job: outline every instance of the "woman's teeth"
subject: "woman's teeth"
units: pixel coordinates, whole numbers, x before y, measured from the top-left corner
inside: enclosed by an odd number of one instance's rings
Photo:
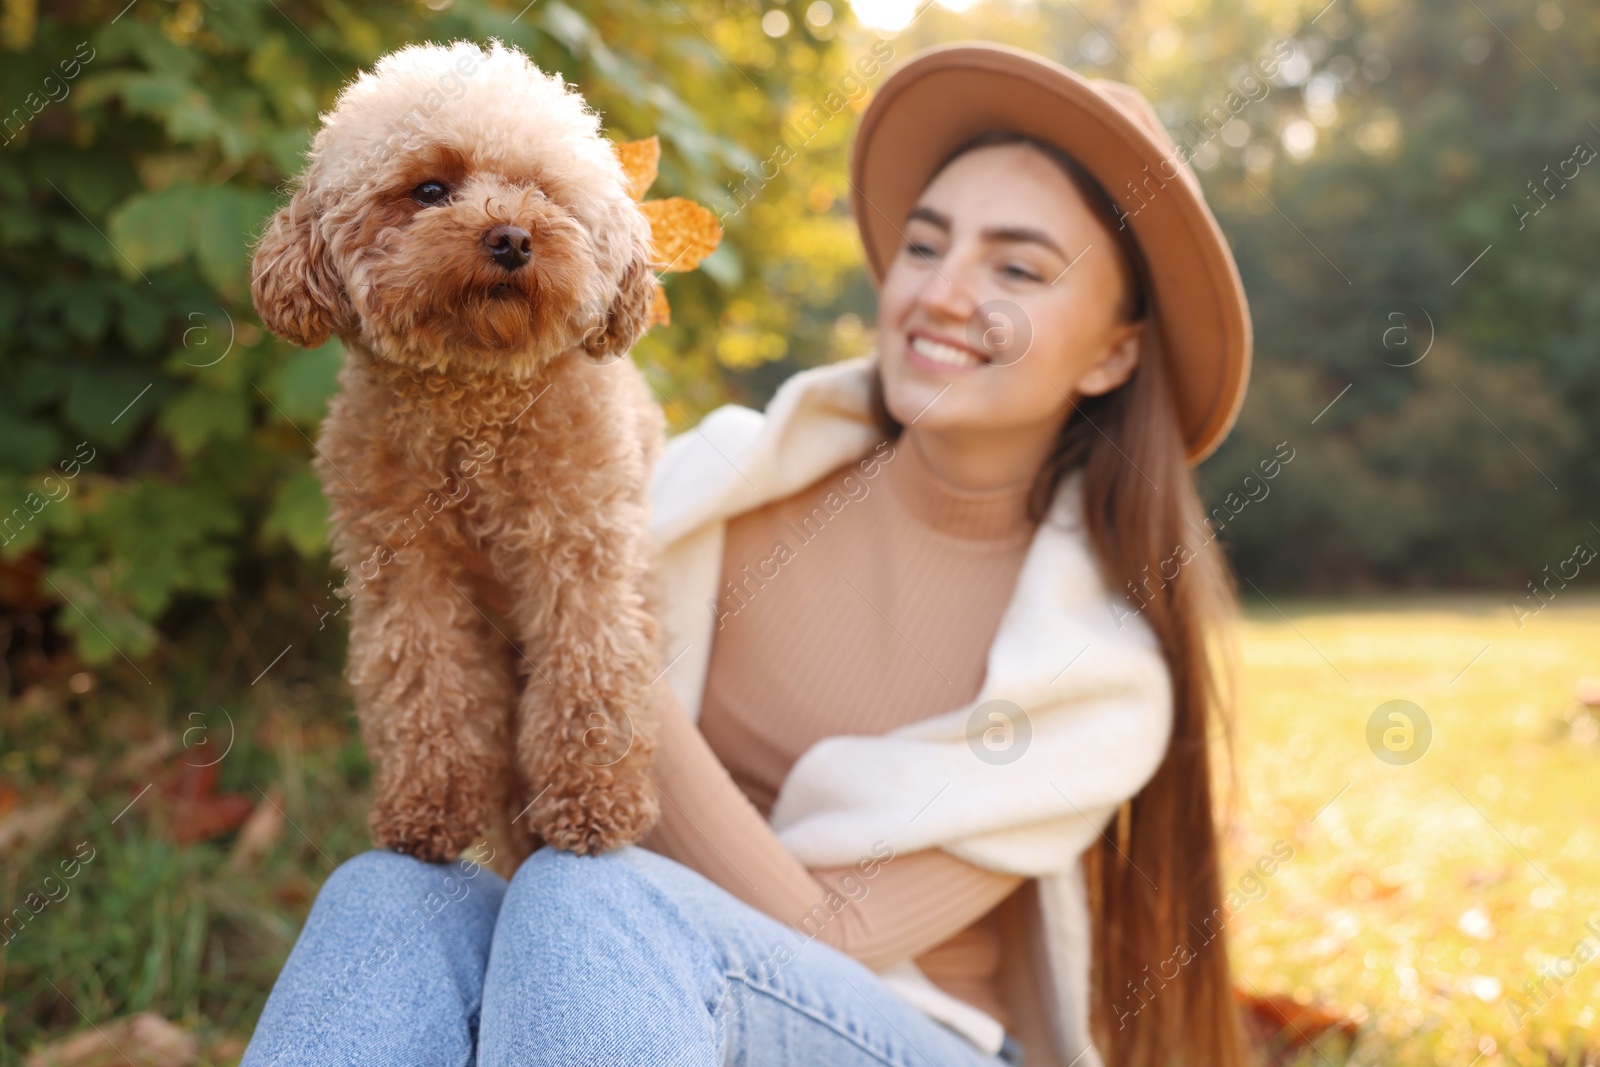
[[[951,366],[973,366],[984,362],[967,350],[938,342],[924,336],[914,336],[911,341],[911,347],[920,355],[933,362]]]

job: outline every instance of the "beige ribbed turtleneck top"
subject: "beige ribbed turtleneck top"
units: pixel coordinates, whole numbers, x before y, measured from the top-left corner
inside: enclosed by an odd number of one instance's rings
[[[817,741],[838,734],[877,735],[950,710],[975,699],[983,682],[988,652],[1035,530],[1026,513],[1026,483],[982,491],[957,487],[935,473],[911,437],[903,436],[792,495],[735,517],[726,525],[721,594],[699,721],[700,735],[754,808],[766,817],[792,764]],[[895,857],[822,938],[876,966],[911,957],[939,987],[1008,1023],[1000,992],[1001,940],[993,910],[1023,880],[977,868],[937,850]],[[681,708],[666,711],[657,773],[666,802],[653,845],[702,871],[722,867],[729,887],[767,908],[801,909],[854,868],[797,875],[767,848],[741,848],[752,828],[719,793]],[[782,883],[789,895],[773,895],[772,883]]]

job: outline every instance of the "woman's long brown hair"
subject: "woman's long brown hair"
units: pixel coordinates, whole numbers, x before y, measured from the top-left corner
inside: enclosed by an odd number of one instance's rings
[[[1211,759],[1213,724],[1226,730],[1233,689],[1229,623],[1236,612],[1236,593],[1226,562],[1212,542],[1192,476],[1154,320],[1145,331],[1139,366],[1126,383],[1102,396],[1078,397],[1032,487],[1029,512],[1042,522],[1065,477],[1081,468],[1086,529],[1108,587],[1124,598],[1126,615],[1142,617],[1157,638],[1170,673],[1173,693],[1173,730],[1167,752],[1152,779],[1132,798],[1085,856],[1094,931],[1091,1017],[1097,1046],[1110,1067],[1237,1067],[1247,1060],[1230,978]],[[1041,150],[1063,169],[1121,249],[1129,287],[1122,315],[1129,321],[1158,314],[1141,250],[1102,187],[1071,157],[1053,145],[1007,131],[990,131],[964,143],[945,162],[987,144],[1028,143]],[[878,425],[892,438],[904,429],[884,404],[881,379],[875,379],[871,406]]]

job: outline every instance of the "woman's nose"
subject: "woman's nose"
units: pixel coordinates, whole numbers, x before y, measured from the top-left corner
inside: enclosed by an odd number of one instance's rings
[[[946,256],[927,276],[917,295],[917,302],[920,308],[931,317],[952,321],[964,322],[971,318],[977,306],[971,268],[954,256]]]

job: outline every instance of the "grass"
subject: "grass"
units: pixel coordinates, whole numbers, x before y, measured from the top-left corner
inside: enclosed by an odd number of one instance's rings
[[[0,891],[7,905],[38,908],[0,953],[1,1064],[19,1063],[30,1047],[118,1017],[150,1009],[198,1035],[203,1063],[233,1063],[238,1055],[321,881],[337,862],[368,847],[364,825],[366,766],[345,702],[328,682],[250,688],[229,711],[188,712],[137,682],[128,691],[73,694],[71,676],[34,685],[6,709],[3,769],[13,813],[56,809],[55,825],[5,856]],[[241,847],[244,829],[196,844],[175,844],[175,832],[196,807],[172,793],[181,771],[216,760],[219,793],[241,796],[262,810],[268,797],[284,815],[262,825],[252,847]]]
[[[1600,602],[1558,601],[1519,628],[1502,601],[1370,604],[1250,610],[1241,634],[1246,686],[1239,721],[1240,800],[1228,848],[1230,871],[1242,872],[1281,838],[1297,851],[1232,922],[1235,956],[1245,987],[1328,1002],[1364,1024],[1351,1063],[1395,1065],[1559,1065],[1597,1062],[1595,1015],[1600,999],[1600,962],[1560,964],[1583,938],[1600,951],[1600,759],[1595,718],[1575,700],[1579,678],[1600,676]],[[1432,741],[1420,759],[1402,766],[1381,761],[1368,746],[1367,721],[1380,704],[1397,698],[1418,704],[1432,723]]]
[[[1571,953],[1592,919],[1600,929],[1600,754],[1594,721],[1573,699],[1579,677],[1600,675],[1600,601],[1557,601],[1519,630],[1504,603],[1475,600],[1262,606],[1249,610],[1241,632],[1245,686],[1239,722],[1240,791],[1227,840],[1228,883],[1245,903],[1228,921],[1242,987],[1325,1005],[1362,1023],[1352,1055],[1338,1038],[1302,1055],[1304,1064],[1487,1067],[1592,1063],[1600,958],[1533,998],[1523,987]],[[366,769],[345,699],[329,676],[274,674],[200,715],[158,681],[148,687],[130,672],[125,688],[66,669],[33,680],[0,721],[0,828],[39,816],[30,840],[0,848],[0,901],[18,907],[70,861],[85,854],[63,896],[31,917],[0,952],[0,1066],[22,1062],[29,1048],[144,1009],[161,1014],[198,1036],[202,1063],[234,1063],[319,884],[333,864],[364,849]],[[254,827],[185,846],[172,840],[185,814],[174,783],[182,767],[218,759],[218,792],[246,797],[266,819]],[[1408,765],[1381,762],[1367,745],[1367,720],[1380,704],[1400,698],[1422,707],[1434,729],[1425,755]],[[1281,841],[1295,853],[1264,877],[1248,870]]]

